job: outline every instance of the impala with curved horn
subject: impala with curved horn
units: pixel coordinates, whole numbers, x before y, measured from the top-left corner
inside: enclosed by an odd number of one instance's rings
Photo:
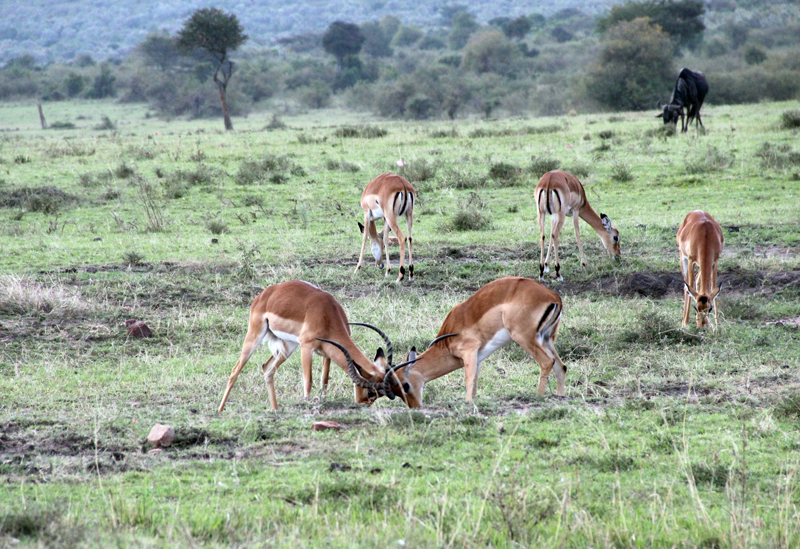
[[[398,217],[405,216],[408,235],[408,246],[409,278],[413,279],[414,270],[412,254],[413,243],[411,233],[413,222],[413,210],[416,199],[415,190],[409,182],[401,176],[389,173],[378,176],[368,184],[361,197],[361,206],[364,212],[364,224],[358,223],[363,235],[359,259],[355,272],[359,270],[362,264],[367,237],[371,239],[371,250],[378,266],[383,268],[382,257],[384,249],[386,256],[386,277],[391,269],[389,257],[389,229],[396,235],[400,249],[400,256],[398,282],[404,278],[406,270],[404,264],[406,239],[399,227]],[[385,220],[383,230],[379,233],[376,228],[375,221],[381,218]]]
[[[587,266],[580,238],[579,225],[579,217],[588,223],[597,233],[610,257],[618,261],[621,255],[619,240],[619,231],[613,226],[609,217],[602,213],[598,215],[588,202],[584,188],[576,177],[564,171],[558,170],[549,172],[543,175],[536,187],[537,215],[541,236],[540,249],[540,280],[544,278],[544,273],[549,272],[549,263],[551,247],[553,248],[555,273],[558,280],[562,280],[558,253],[559,237],[566,216],[573,217],[576,238],[582,266]],[[552,215],[551,234],[546,257],[544,253],[545,239],[545,215]]]
[[[558,396],[564,395],[566,368],[555,349],[554,343],[562,312],[562,301],[557,293],[530,279],[517,277],[506,277],[494,281],[482,287],[472,296],[452,309],[442,324],[438,335],[425,352],[418,355],[413,347],[406,362],[388,367],[385,378],[387,385],[412,408],[420,407],[425,383],[464,367],[466,379],[466,400],[471,401],[475,397],[480,364],[493,352],[515,340],[540,366],[538,394],[543,396],[550,372],[555,371]]]
[[[679,228],[676,238],[679,248],[682,272],[684,280],[684,303],[682,325],[688,325],[690,313],[690,296],[695,302],[697,328],[702,328],[709,325],[708,319],[709,313],[714,312],[714,324],[717,325],[718,313],[715,302],[720,290],[717,280],[718,261],[724,245],[724,238],[721,227],[709,213],[698,210],[688,214]]]
[[[355,385],[355,402],[371,404],[379,396],[395,397],[391,391],[387,391],[384,380],[387,363],[383,351],[379,348],[373,363],[358,349],[350,337],[350,330],[345,312],[340,303],[330,294],[306,282],[298,281],[289,281],[268,287],[253,300],[250,310],[249,326],[240,357],[232,371],[218,412],[222,412],[237,377],[260,344],[266,339],[271,351],[271,356],[262,366],[266,381],[272,410],[278,409],[274,385],[274,375],[277,369],[300,346],[304,385],[304,396],[308,398],[312,385],[312,358],[315,353],[322,357],[322,389],[326,393],[331,359],[340,366],[350,377]],[[344,361],[329,344],[319,341],[334,340],[340,342],[336,347],[345,348],[361,366],[355,368],[352,361]],[[391,357],[391,343],[383,333],[388,346]]]

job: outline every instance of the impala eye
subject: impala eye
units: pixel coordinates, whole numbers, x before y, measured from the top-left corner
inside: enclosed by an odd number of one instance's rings
[[[403,385],[403,390],[406,392],[410,392],[410,384],[406,382],[404,382]]]
[[[618,236],[614,236],[613,239],[614,242],[619,242],[619,238]]]

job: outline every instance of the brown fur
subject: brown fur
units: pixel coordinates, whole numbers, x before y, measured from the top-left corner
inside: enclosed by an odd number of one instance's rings
[[[721,227],[709,213],[699,210],[688,214],[679,228],[676,237],[679,248],[682,273],[686,285],[684,291],[684,305],[682,323],[685,327],[689,323],[690,305],[690,297],[695,299],[697,311],[696,316],[697,327],[701,328],[708,325],[708,314],[713,311],[716,325],[719,311],[713,306],[720,289],[717,283],[718,260],[724,245],[724,238]],[[695,266],[699,268],[696,276]],[[687,266],[683,264],[686,257]]]
[[[327,387],[331,360],[347,372],[347,362],[342,352],[334,346],[316,339],[321,338],[337,341],[346,348],[354,360],[362,369],[368,381],[383,382],[385,364],[373,364],[356,346],[350,336],[350,329],[346,315],[341,305],[331,294],[303,281],[289,281],[268,287],[255,298],[251,305],[248,330],[239,359],[232,371],[218,412],[222,411],[236,379],[262,340],[265,329],[294,335],[299,340],[304,383],[304,396],[308,398],[312,385],[312,355],[317,354],[323,357],[322,383],[324,392]],[[267,384],[272,410],[277,408],[273,377],[276,370],[289,356],[271,355],[262,367]],[[369,397],[366,390],[355,387],[356,402],[371,403],[374,398]]]
[[[557,293],[530,279],[515,277],[504,277],[482,287],[472,296],[452,309],[442,324],[438,336],[455,332],[459,335],[441,340],[419,356],[416,364],[395,373],[398,383],[394,387],[395,394],[400,395],[410,407],[420,407],[423,384],[461,368],[465,368],[466,386],[466,400],[471,401],[476,394],[478,370],[478,355],[501,330],[506,329],[510,337],[539,363],[541,371],[538,394],[543,395],[550,372],[555,368],[557,380],[557,395],[564,395],[564,378],[566,370],[553,345],[556,336],[563,304]],[[546,335],[541,343],[538,339],[540,335]]]
[[[581,243],[578,218],[583,219],[596,231],[610,256],[617,260],[621,255],[618,230],[612,226],[609,218],[602,215],[598,215],[588,202],[584,188],[576,177],[564,171],[556,170],[543,175],[536,187],[534,196],[537,202],[537,218],[540,230],[540,281],[548,270],[551,246],[553,246],[555,274],[558,279],[562,279],[558,254],[559,236],[565,220],[565,216],[569,215],[573,217],[576,238],[582,265],[587,266]],[[550,242],[547,248],[547,257],[544,253],[545,235],[545,219],[547,215],[553,216]]]

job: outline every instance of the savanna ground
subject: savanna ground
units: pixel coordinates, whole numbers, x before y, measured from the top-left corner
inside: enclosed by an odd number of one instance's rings
[[[651,113],[459,122],[388,122],[332,111],[287,118],[283,129],[266,114],[235,120],[236,132],[223,133],[221,121],[160,121],[138,106],[74,102],[48,106],[48,119],[75,128],[39,130],[35,104],[0,105],[0,481],[0,546],[159,546],[370,547],[797,547],[800,543],[800,430],[799,365],[800,283],[798,195],[800,174],[797,129],[781,127],[781,113],[799,108],[795,102],[705,109],[706,131],[671,136]],[[595,209],[609,215],[621,233],[623,260],[610,263],[591,228],[581,224],[589,267],[580,268],[571,223],[562,232],[563,282],[546,282],[563,295],[565,308],[557,346],[568,367],[566,398],[535,396],[538,366],[516,345],[497,352],[483,363],[476,402],[468,405],[460,371],[428,384],[424,409],[410,413],[401,402],[382,399],[370,408],[353,405],[349,378],[335,369],[327,398],[318,397],[319,359],[314,397],[304,401],[297,355],[275,376],[281,411],[271,412],[260,367],[268,351],[259,352],[239,379],[224,414],[214,413],[246,332],[248,304],[262,287],[289,279],[305,279],[335,294],[353,320],[374,323],[389,333],[398,352],[428,344],[449,309],[485,283],[504,275],[537,276],[538,236],[532,190],[541,173],[557,166],[580,176]],[[414,227],[416,280],[397,285],[372,266],[352,277],[360,242],[360,193],[378,173],[395,170],[400,157],[419,194]],[[686,213],[699,207],[712,213],[725,229],[719,330],[680,329],[682,291],[674,233]],[[156,421],[176,427],[176,443],[158,454],[149,454],[144,439]],[[130,339],[123,324],[127,318],[143,319],[155,333],[153,339]],[[370,355],[380,343],[374,333],[355,327],[354,339]],[[321,418],[340,422],[343,432],[312,432],[309,425]]]

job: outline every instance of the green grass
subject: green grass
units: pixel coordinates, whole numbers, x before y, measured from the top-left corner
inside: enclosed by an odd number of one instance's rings
[[[42,132],[34,104],[0,104],[0,390],[0,546],[43,547],[172,546],[369,547],[793,547],[799,545],[798,431],[800,276],[796,131],[779,126],[791,103],[703,109],[707,132],[667,135],[650,115],[631,113],[501,121],[392,122],[330,110],[283,118],[286,128],[263,131],[272,114],[252,115],[226,135],[219,120],[159,122],[139,106],[76,102],[59,104],[59,118],[77,128]],[[611,264],[591,228],[581,225],[588,267],[580,267],[571,223],[565,223],[560,252],[564,282],[546,282],[563,295],[565,311],[556,345],[568,368],[566,398],[535,396],[539,368],[518,346],[499,350],[482,364],[475,404],[466,404],[462,372],[429,383],[423,410],[410,412],[397,400],[356,407],[346,374],[332,370],[328,397],[320,398],[318,358],[314,397],[303,401],[299,357],[287,360],[275,377],[280,410],[271,413],[259,363],[268,353],[261,349],[239,379],[224,414],[214,413],[246,332],[249,302],[262,287],[289,279],[306,279],[339,297],[351,320],[374,323],[391,335],[398,356],[428,344],[449,310],[485,283],[505,275],[536,276],[539,237],[532,191],[545,164],[579,170],[593,208],[610,216],[621,234],[622,262]],[[360,193],[373,176],[396,169],[400,158],[419,193],[414,222],[415,281],[398,285],[374,267],[352,276],[359,247]],[[702,207],[725,227],[719,330],[706,332],[680,329],[681,293],[675,231],[687,212]],[[176,427],[175,445],[149,455],[144,438],[156,421]],[[123,322],[130,318],[144,320],[154,332],[152,339],[129,339]],[[452,223],[461,212],[478,212],[492,223],[459,230]],[[368,355],[380,344],[374,333],[358,329],[353,338]],[[309,425],[321,419],[337,420],[345,430],[313,433]],[[106,116],[118,129],[95,130]]]

